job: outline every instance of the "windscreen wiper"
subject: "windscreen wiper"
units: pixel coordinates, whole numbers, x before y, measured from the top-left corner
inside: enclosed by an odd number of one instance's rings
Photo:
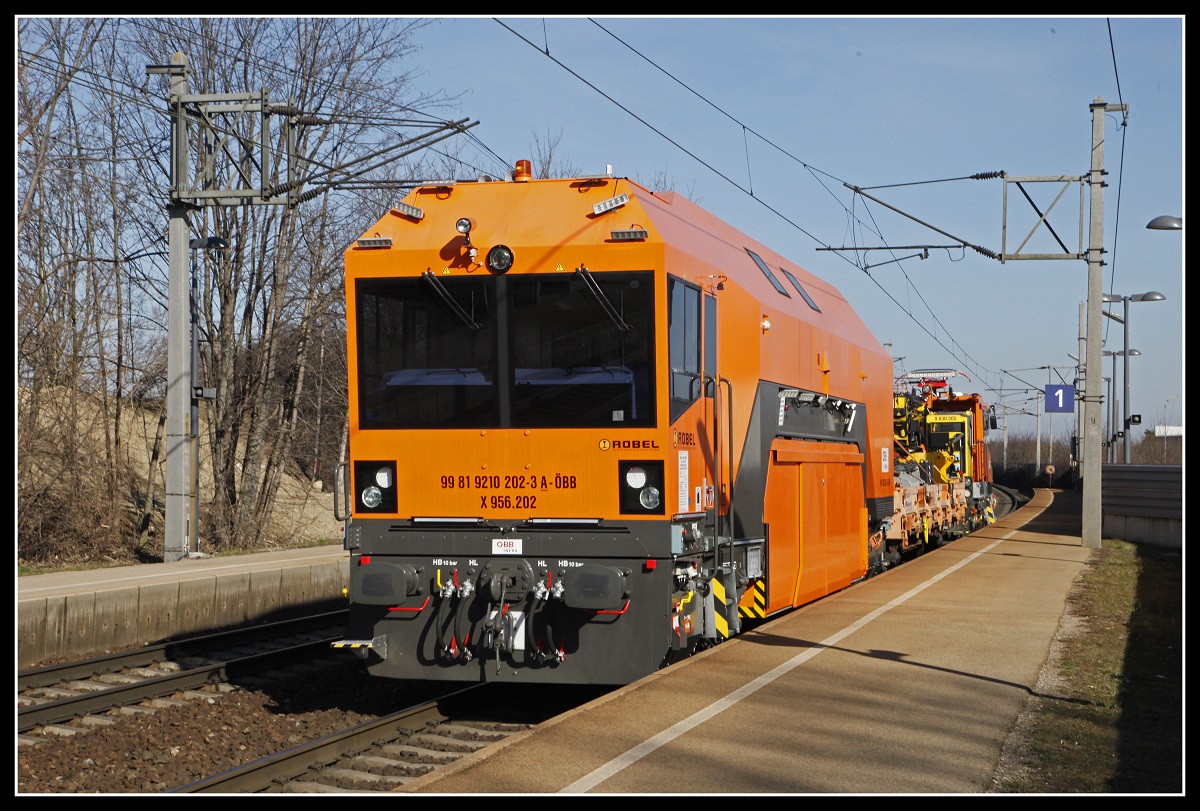
[[[585,286],[593,296],[620,332],[629,332],[634,328],[625,322],[620,314],[605,295],[595,280],[583,265],[576,269],[577,273],[584,282]]]
[[[426,271],[421,274],[431,285],[442,301],[467,328],[474,331],[479,329],[483,326],[475,322],[471,316],[462,308],[436,276],[430,271]]]

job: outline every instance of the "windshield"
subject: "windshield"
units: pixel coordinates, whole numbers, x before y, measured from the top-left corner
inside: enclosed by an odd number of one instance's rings
[[[415,278],[365,279],[357,280],[357,343],[359,418],[361,428],[564,427],[642,427],[654,425],[653,278],[651,272],[578,272],[515,276],[426,276]]]
[[[961,450],[963,440],[967,427],[965,419],[955,421],[939,421],[930,423],[929,444],[929,450]]]

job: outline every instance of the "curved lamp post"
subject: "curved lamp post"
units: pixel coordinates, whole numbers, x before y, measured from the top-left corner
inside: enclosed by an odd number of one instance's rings
[[[1109,415],[1109,435],[1111,455],[1109,461],[1116,462],[1115,440],[1117,431],[1114,412],[1115,396],[1115,375],[1116,357],[1140,356],[1142,354],[1137,348],[1119,351],[1103,351],[1102,355],[1113,357],[1113,373],[1110,386]]]
[[[1124,394],[1123,441],[1123,462],[1128,465],[1131,460],[1131,451],[1129,439],[1129,432],[1131,415],[1129,369],[1129,357],[1132,353],[1129,349],[1129,315],[1128,306],[1130,301],[1162,301],[1166,298],[1162,293],[1155,291],[1150,291],[1145,293],[1123,296],[1115,294],[1104,294],[1102,298],[1104,302],[1122,301],[1124,306],[1124,315],[1121,317],[1107,311],[1102,311],[1104,315],[1123,324],[1124,334],[1123,353],[1125,358],[1123,373]]]

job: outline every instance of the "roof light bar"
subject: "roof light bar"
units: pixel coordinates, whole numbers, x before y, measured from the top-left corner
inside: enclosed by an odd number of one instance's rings
[[[380,248],[390,248],[392,245],[392,239],[389,237],[378,237],[370,238],[365,237],[357,239],[357,246],[361,248],[367,248],[371,249]]]
[[[648,238],[648,231],[645,229],[628,229],[624,230],[615,230],[611,231],[611,239],[615,241],[633,241],[644,240]]]
[[[412,205],[401,202],[396,204],[392,211],[395,214],[409,217],[413,219],[420,220],[424,218],[425,212],[421,209]]]
[[[628,194],[624,193],[621,194],[596,204],[593,207],[594,214],[598,215],[625,205],[629,200]]]

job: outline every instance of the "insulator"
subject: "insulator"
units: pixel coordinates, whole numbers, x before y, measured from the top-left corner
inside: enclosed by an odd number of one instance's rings
[[[282,104],[271,105],[271,111],[273,114],[294,115],[300,115],[300,109],[294,105]]]
[[[312,115],[303,115],[298,117],[295,123],[302,125],[325,125],[331,122],[327,119],[320,118]]]
[[[304,193],[297,198],[298,203],[306,202],[322,194],[327,190],[323,189],[315,189]]]
[[[999,171],[978,173],[970,176],[971,179],[981,180],[986,179],[992,179],[1005,176],[1004,170]]]
[[[277,184],[266,189],[268,196],[277,196],[286,194],[290,189],[290,184]]]
[[[988,249],[977,246],[970,246],[979,253],[989,258],[996,259],[1001,258],[996,254]]]

